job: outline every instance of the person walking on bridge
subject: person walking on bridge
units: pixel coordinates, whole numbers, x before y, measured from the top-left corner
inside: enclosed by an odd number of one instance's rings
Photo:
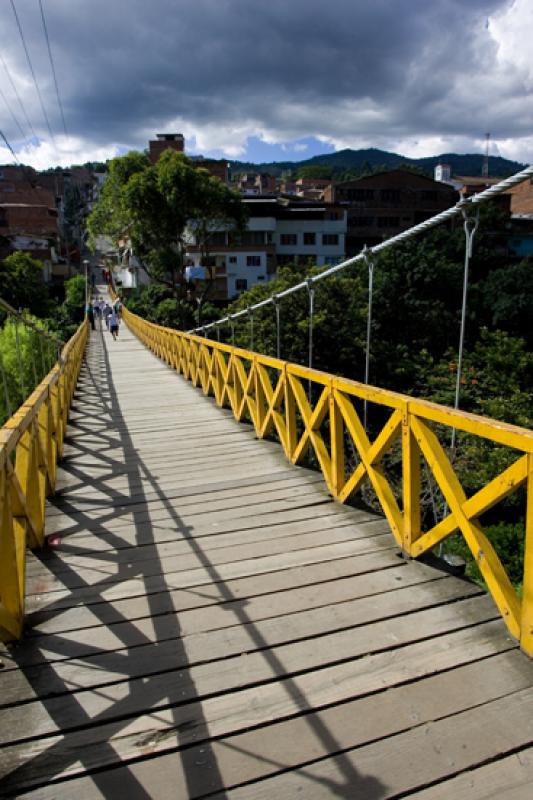
[[[92,302],[89,302],[86,307],[86,314],[88,318],[92,330],[95,330],[95,319],[94,308]]]
[[[112,308],[111,312],[108,318],[109,329],[112,335],[114,340],[118,340],[119,328],[119,319],[115,310],[115,308]]]

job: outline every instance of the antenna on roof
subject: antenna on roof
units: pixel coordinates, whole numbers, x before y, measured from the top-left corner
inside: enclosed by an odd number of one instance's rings
[[[489,177],[489,153],[490,133],[485,133],[485,152],[482,169],[482,177]]]

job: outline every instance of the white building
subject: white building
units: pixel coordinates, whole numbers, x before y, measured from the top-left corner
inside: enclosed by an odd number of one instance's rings
[[[268,281],[275,277],[278,266],[294,263],[303,263],[321,266],[337,263],[344,258],[347,220],[345,209],[337,205],[271,197],[244,197],[243,201],[247,207],[249,217],[246,231],[239,237],[227,230],[214,232],[209,243],[209,256],[207,261],[200,251],[192,230],[188,234],[187,260],[192,268],[203,266],[211,270],[215,281],[214,299],[230,299],[260,283]],[[191,276],[200,274],[193,268]]]

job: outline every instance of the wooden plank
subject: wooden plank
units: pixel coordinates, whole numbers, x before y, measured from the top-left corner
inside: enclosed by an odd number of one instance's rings
[[[201,660],[209,660],[256,649],[259,639],[262,647],[364,624],[452,601],[479,594],[479,589],[472,585],[442,578],[418,585],[416,593],[409,586],[368,598],[359,598],[256,621],[251,625],[245,609],[240,606],[223,609],[230,616],[229,625],[221,630],[210,630],[209,637],[202,633],[185,636],[189,662]],[[117,650],[126,647],[131,648],[183,637],[180,620],[171,614],[139,619],[133,626],[128,620],[112,626],[86,629],[82,641],[76,632],[33,640],[31,645],[20,651],[16,660],[19,666],[53,660],[78,658]]]
[[[124,528],[139,527],[144,523],[148,523],[150,527],[157,524],[172,524],[178,529],[183,523],[179,514],[170,507],[158,509],[142,509],[134,515],[127,509],[119,516],[116,508],[110,508],[107,514],[103,513],[100,518],[87,516],[84,520],[73,521],[66,515],[56,518],[52,518],[48,527],[48,534],[62,533],[70,535],[79,531],[93,530],[99,533],[112,532],[119,532]],[[296,502],[293,507],[277,512],[267,512],[264,516],[264,520],[257,520],[257,526],[269,524],[278,524],[295,520],[300,520],[309,516],[304,507],[300,508]],[[253,513],[247,515],[232,518],[224,525],[220,522],[214,522],[210,524],[211,530],[236,530],[251,527],[251,521],[257,519],[258,515]],[[324,500],[321,504],[309,507],[312,517],[346,517],[346,510],[334,503]],[[195,525],[195,530],[202,526],[198,521]]]
[[[133,620],[147,616],[184,611],[228,602],[245,603],[249,607],[251,599],[269,595],[269,608],[278,597],[287,604],[298,601],[299,594],[303,589],[310,602],[309,608],[328,603],[328,584],[343,586],[346,581],[353,597],[369,595],[387,590],[381,588],[390,585],[389,571],[393,570],[393,585],[409,585],[412,581],[411,563],[398,559],[392,560],[386,555],[377,554],[370,556],[350,557],[267,573],[204,586],[200,592],[194,588],[170,590],[163,587],[151,595],[140,594],[122,599],[106,601],[97,604],[97,608],[93,610],[89,604],[69,606],[51,604],[52,608],[48,611],[46,599],[35,595],[31,596],[26,606],[29,611],[27,636],[41,632],[56,633],[69,630],[91,627],[95,624],[109,624],[126,619]],[[414,571],[418,575],[417,564]],[[407,568],[407,577],[403,577]]]
[[[410,586],[443,577],[439,571],[406,562],[375,572],[354,576],[353,559],[345,559],[327,564],[327,573],[319,563],[318,569],[292,570],[290,579],[286,572],[269,574],[265,583],[261,576],[230,582],[222,586],[213,585],[211,592],[161,592],[149,597],[136,597],[111,603],[100,603],[96,610],[86,606],[77,606],[64,611],[36,612],[28,617],[28,635],[39,636],[119,623],[126,619],[130,621],[167,614],[179,613],[179,623],[182,634],[224,628],[231,624],[231,611],[246,603],[246,615],[251,620],[263,619],[306,609],[316,608],[359,597],[367,597],[403,586]],[[301,585],[302,576],[308,585]],[[287,579],[282,584],[279,577]],[[321,580],[325,575],[329,580]]]
[[[463,663],[514,647],[500,622],[486,622],[490,615],[485,602],[469,603],[465,608],[466,620],[460,621],[457,614],[443,608],[418,612],[411,621],[421,627],[416,632],[399,618],[392,631],[387,621],[326,635],[319,638],[282,644],[271,649],[266,657],[261,650],[234,655],[215,662],[191,664],[178,641],[163,643],[157,648],[157,662],[153,656],[153,648],[139,647],[131,658],[127,652],[85,658],[81,661],[66,661],[26,668],[24,672],[12,670],[3,675],[3,696],[5,704],[14,706],[14,714],[26,715],[27,723],[21,727],[33,732],[36,720],[43,712],[29,713],[31,707],[24,702],[39,696],[45,700],[45,720],[51,707],[48,697],[63,695],[58,708],[68,707],[78,711],[71,714],[70,724],[74,726],[80,709],[68,703],[68,695],[84,686],[85,692],[77,698],[96,713],[123,714],[126,703],[130,709],[168,704],[170,695],[179,703],[188,703],[197,698],[200,690],[206,695],[221,693],[223,685],[228,690],[275,679],[277,670],[278,683],[270,685],[275,697],[284,698],[285,691],[279,681],[288,675],[320,668],[315,677],[304,680],[308,692],[313,686],[322,692],[328,687],[330,677],[339,690],[337,700],[351,696],[358,685],[362,694],[388,685],[385,681],[391,666],[396,665],[399,683],[410,678],[409,656],[413,654],[416,675],[428,674],[438,663],[439,653],[444,649],[456,662],[446,661],[448,665]],[[112,694],[122,702],[116,707],[106,701]],[[337,662],[346,662],[324,673],[321,669]],[[243,702],[254,705],[253,693],[245,696]],[[400,645],[401,659],[390,656]],[[245,709],[245,720],[251,712]],[[97,687],[97,692],[86,691]]]
[[[332,746],[339,752],[373,740],[380,741],[403,731],[429,724],[435,719],[449,717],[474,706],[484,704],[527,685],[521,673],[522,659],[513,651],[447,672],[433,675],[379,694],[331,707],[264,728],[197,745],[179,753],[159,754],[147,740],[143,760],[117,766],[102,773],[40,788],[25,796],[34,800],[50,800],[68,795],[81,800],[92,800],[96,796],[115,797],[131,781],[150,798],[163,800],[168,797],[168,786],[172,785],[174,796],[196,798],[241,783],[260,780],[283,768],[297,768],[328,755]],[[490,796],[508,800],[529,799],[530,794],[514,796],[500,793],[511,788],[524,789],[533,777],[533,749],[528,749],[450,781],[450,786],[459,788],[456,794],[446,792],[447,783],[440,783],[431,789],[409,796],[416,800],[434,800],[447,798],[461,800],[481,800]],[[358,779],[357,770],[344,775],[342,784],[345,797],[371,797],[362,785],[356,796],[357,782],[352,785],[351,777]],[[322,797],[332,796],[326,783]],[[32,776],[36,784],[48,776]],[[282,793],[271,797],[290,796]]]
[[[40,608],[52,608],[56,610],[82,604],[86,605],[113,601],[119,599],[149,595],[163,591],[187,590],[196,591],[201,587],[201,592],[209,591],[213,585],[222,584],[240,578],[256,580],[260,577],[270,578],[270,574],[288,570],[290,575],[294,569],[326,564],[330,561],[336,562],[340,559],[351,558],[355,554],[344,544],[332,547],[315,548],[298,557],[278,557],[219,567],[215,576],[209,569],[200,569],[192,571],[145,578],[141,576],[130,577],[115,583],[107,583],[100,589],[90,586],[77,589],[75,594],[67,587],[50,592],[46,576],[42,578],[42,585],[35,581],[34,588],[37,602]],[[397,565],[399,559],[393,550],[383,550],[357,554],[357,570],[361,573],[376,569],[379,561],[383,568]],[[30,597],[27,604],[31,606],[32,598]]]
[[[76,708],[78,717],[85,715],[92,726],[81,730],[69,732],[65,742],[68,746],[66,755],[60,738],[52,736],[3,747],[0,751],[0,775],[4,776],[26,762],[31,763],[31,778],[35,781],[37,768],[44,769],[41,780],[50,775],[50,769],[56,776],[80,772],[80,760],[84,769],[104,764],[114,764],[148,754],[160,753],[177,746],[193,745],[207,738],[226,736],[277,720],[290,719],[303,711],[308,712],[360,697],[367,697],[385,686],[389,688],[446,670],[455,665],[499,652],[504,645],[504,637],[495,647],[494,625],[489,635],[470,630],[458,632],[402,649],[402,659],[395,659],[388,653],[338,665],[231,693],[204,698],[202,702],[189,702],[180,709],[174,707],[157,709],[157,713],[140,716],[134,713],[117,724],[105,721],[106,710],[120,711],[132,706],[132,693],[122,695],[122,709],[115,704],[106,705],[104,693],[91,695],[93,702],[100,698],[102,724],[94,725],[101,717],[87,714],[82,704],[70,705],[71,716]],[[359,736],[365,737],[372,730],[368,712],[365,716],[351,715],[351,727],[359,719]],[[526,685],[530,678],[521,676],[519,667],[518,687]],[[330,736],[324,742],[330,753],[335,737]],[[284,749],[289,752],[294,744],[289,745],[290,739],[283,737]],[[181,697],[194,697],[194,686]],[[274,729],[270,746],[279,740]],[[445,709],[450,701],[445,697],[440,700]],[[418,721],[412,714],[409,728]],[[105,741],[112,745],[107,750],[101,746]],[[283,796],[274,789],[270,797]],[[377,704],[373,695],[370,706]],[[499,681],[499,693],[504,692]]]
[[[62,579],[50,573],[37,577],[27,576],[28,593],[43,594],[47,592],[58,591],[67,586],[70,592],[77,589],[79,600],[86,593],[104,595],[108,584],[122,584],[138,572],[142,575],[146,588],[150,592],[151,580],[163,575],[171,579],[173,587],[216,581],[274,570],[302,563],[311,563],[347,555],[363,554],[392,549],[388,533],[368,539],[349,539],[333,545],[319,546],[287,552],[282,548],[278,554],[216,563],[216,558],[202,558],[201,552],[188,557],[182,555],[155,559],[145,562],[142,568],[127,568],[121,571],[118,564],[112,574],[102,573],[101,569],[71,571],[67,578]]]
[[[413,800],[491,800],[531,800],[533,781],[533,747],[527,747],[514,754],[477,768],[473,769],[435,786],[410,795]]]
[[[280,483],[277,491],[273,489],[246,494],[241,498],[234,494],[226,499],[212,498],[206,495],[203,504],[198,492],[193,496],[185,497],[178,478],[168,484],[163,481],[148,480],[145,485],[152,487],[139,492],[134,489],[130,492],[117,491],[104,481],[100,490],[89,495],[78,493],[69,494],[68,498],[57,499],[48,518],[66,513],[72,519],[76,519],[78,515],[86,515],[87,511],[109,510],[114,507],[121,509],[128,507],[132,512],[149,505],[150,510],[156,508],[173,507],[183,515],[188,514],[229,511],[247,505],[273,503],[291,507],[312,503],[330,502],[329,496],[321,485],[315,486],[306,482],[291,484],[285,489]]]
[[[353,538],[361,538],[367,529],[369,537],[385,527],[382,518],[363,512],[349,518],[342,516],[315,517],[315,507],[302,508],[303,519],[286,524],[282,522],[272,525],[246,527],[222,532],[203,527],[185,531],[170,527],[166,528],[161,525],[152,526],[149,531],[150,536],[142,537],[138,535],[144,526],[138,526],[139,530],[121,529],[120,536],[114,535],[96,537],[91,531],[83,531],[54,539],[54,546],[39,553],[37,564],[47,565],[60,559],[67,562],[69,555],[116,552],[127,549],[131,551],[166,543],[180,542],[192,539],[201,541],[201,548],[207,550],[242,543],[250,544],[255,541],[263,541],[322,530],[324,535],[324,541],[328,543],[330,531],[348,527],[353,533]]]
[[[213,796],[219,800],[223,797],[229,800],[257,800],[275,797],[286,798],[301,796],[309,800],[324,800],[324,786],[345,786],[356,794],[370,789],[381,798],[391,798],[453,775],[459,771],[471,768],[531,743],[531,715],[533,711],[533,694],[529,688],[506,697],[433,723],[429,722],[415,729],[307,766],[305,770],[285,774]]]
[[[74,571],[82,578],[95,569],[103,580],[103,575],[115,575],[123,565],[135,569],[135,564],[142,574],[152,574],[151,562],[159,562],[163,571],[173,571],[174,562],[181,570],[207,563],[214,565],[240,560],[322,546],[326,540],[328,544],[364,539],[367,543],[380,536],[387,536],[386,526],[380,521],[366,523],[366,535],[350,526],[339,526],[325,535],[323,530],[312,530],[281,536],[248,542],[239,531],[236,535],[242,540],[235,543],[220,543],[215,536],[205,537],[200,543],[193,537],[179,536],[176,540],[154,545],[148,542],[141,546],[122,549],[115,551],[68,553],[68,539],[63,552],[59,551],[56,558],[41,563],[34,561],[28,566],[27,575],[39,578],[45,565],[54,577],[61,579],[64,574]],[[178,561],[166,561],[180,557]]]

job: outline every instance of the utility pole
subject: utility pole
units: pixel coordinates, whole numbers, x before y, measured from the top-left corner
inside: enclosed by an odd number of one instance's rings
[[[85,275],[85,315],[87,315],[88,299],[89,292],[88,291],[88,268],[89,262],[86,258],[83,262]]]
[[[490,133],[486,133],[485,136],[486,143],[484,159],[482,169],[482,177],[489,177],[489,151],[490,137]]]

